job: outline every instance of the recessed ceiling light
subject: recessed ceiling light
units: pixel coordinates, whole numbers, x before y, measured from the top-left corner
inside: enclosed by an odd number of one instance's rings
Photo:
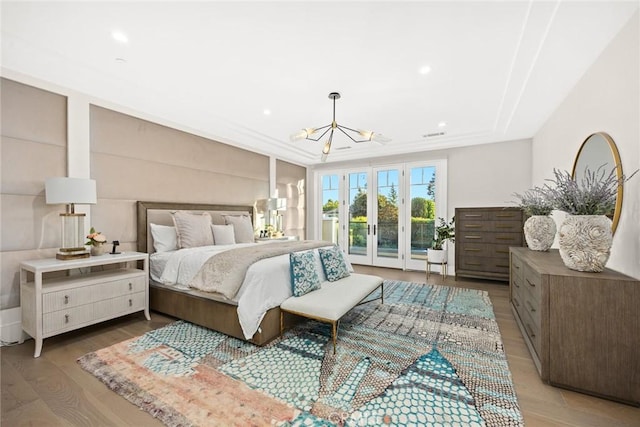
[[[111,35],[113,39],[121,43],[125,43],[124,44],[128,43],[128,37],[122,31],[114,30]]]
[[[263,112],[263,114],[268,116],[269,115],[271,114],[271,110],[267,109],[264,109]]]
[[[119,57],[115,58],[115,60],[117,63],[125,63],[128,61],[124,58]]]
[[[447,126],[447,123],[444,121],[442,121],[438,123],[438,127],[442,128]]]
[[[426,65],[424,66],[423,66],[419,69],[419,73],[423,75],[427,75],[431,71],[431,67],[427,65]]]

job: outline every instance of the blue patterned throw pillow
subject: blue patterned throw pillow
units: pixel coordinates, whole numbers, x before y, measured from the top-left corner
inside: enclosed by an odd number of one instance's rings
[[[342,278],[351,276],[341,250],[337,245],[330,248],[318,248],[319,253],[327,280],[331,282],[336,281]]]
[[[320,280],[317,272],[315,259],[313,251],[306,251],[304,252],[296,252],[290,253],[290,268],[292,284],[292,292],[294,296],[298,297],[320,288]]]

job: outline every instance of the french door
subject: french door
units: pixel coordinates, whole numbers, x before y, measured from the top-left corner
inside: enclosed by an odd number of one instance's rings
[[[351,263],[395,268],[424,270],[427,247],[431,244],[436,214],[446,217],[446,212],[441,212],[447,204],[434,202],[437,194],[446,194],[446,179],[435,179],[438,174],[446,174],[446,167],[433,164],[423,164],[404,164],[333,171],[319,174],[321,217],[319,228],[320,238],[340,245]]]

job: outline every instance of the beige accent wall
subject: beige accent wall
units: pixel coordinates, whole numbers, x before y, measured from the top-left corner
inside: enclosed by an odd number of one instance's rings
[[[607,132],[615,141],[620,154],[624,173],[629,174],[640,168],[640,16],[637,11],[630,20],[571,91],[563,102],[533,138],[532,151],[532,176],[534,184],[542,184],[546,178],[552,178],[553,168],[571,171],[575,157],[581,144],[590,134],[600,131]],[[625,183],[622,211],[619,224],[614,237],[611,255],[607,267],[640,279],[640,174]],[[557,215],[558,226],[565,217]]]
[[[64,211],[64,206],[45,205],[44,182],[48,177],[67,176],[66,154],[67,150],[67,97],[3,78],[0,80],[1,136],[1,188],[0,192],[1,228],[0,250],[1,256],[1,287],[0,310],[19,306],[19,264],[22,260],[53,257],[60,244],[60,226],[59,213]]]
[[[297,236],[301,239],[306,238],[306,168],[280,160],[276,160],[276,188],[278,192],[278,197],[287,199],[287,209],[283,217],[283,230],[286,235],[293,236]]]
[[[269,197],[269,158],[265,156],[97,106],[91,105],[91,176],[97,183],[98,203],[92,209],[92,225],[106,235],[109,241],[118,239],[125,250],[133,250],[136,246],[136,201],[141,200],[147,201],[252,205],[257,199]]]

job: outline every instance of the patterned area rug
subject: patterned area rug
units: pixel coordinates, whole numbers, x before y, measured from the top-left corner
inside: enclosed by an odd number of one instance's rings
[[[183,321],[178,321],[144,335],[83,356],[77,362],[113,390],[169,426],[210,425],[357,426],[398,425],[519,426],[523,424],[500,336],[488,295],[483,291],[385,280],[385,305],[375,301],[356,307],[342,319],[339,330],[337,354],[333,354],[328,325],[310,321],[301,324],[267,346],[259,347]]]

